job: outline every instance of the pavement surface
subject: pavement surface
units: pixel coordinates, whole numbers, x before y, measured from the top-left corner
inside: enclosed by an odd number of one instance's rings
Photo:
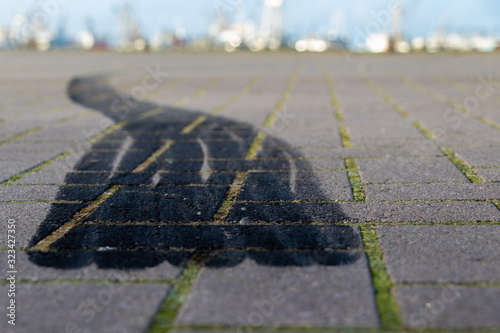
[[[1,332],[303,332],[383,332],[500,331],[500,79],[498,54],[436,55],[263,54],[133,54],[55,53],[0,53],[0,65],[0,275]]]

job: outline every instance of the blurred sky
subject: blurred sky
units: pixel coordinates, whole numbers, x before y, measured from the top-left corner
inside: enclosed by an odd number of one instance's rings
[[[405,8],[403,27],[406,37],[424,36],[429,33],[444,28],[448,31],[455,31],[463,33],[479,33],[500,36],[500,0],[402,0]],[[232,20],[243,14],[259,23],[264,0],[136,0],[131,2],[141,29],[146,36],[150,37],[161,28],[172,29],[177,24],[183,23],[188,35],[192,37],[202,36],[206,34],[210,23],[216,21],[218,14],[216,8],[225,8],[227,16]],[[376,14],[390,7],[393,0],[284,0],[285,4],[283,9],[285,34],[292,37],[301,37],[309,35],[326,34],[332,14],[337,12],[336,17],[341,19],[336,25],[341,32],[348,33],[353,37],[366,29],[368,23],[377,21]],[[19,13],[19,4],[24,3],[27,13],[37,11],[48,12],[50,16],[49,27],[54,28],[61,22],[61,18],[66,18],[66,32],[70,37],[82,30],[86,30],[86,18],[92,17],[97,32],[112,39],[118,35],[117,9],[123,0],[0,0],[0,26],[8,26],[14,14]],[[383,30],[390,31],[390,24],[382,20],[377,25]]]

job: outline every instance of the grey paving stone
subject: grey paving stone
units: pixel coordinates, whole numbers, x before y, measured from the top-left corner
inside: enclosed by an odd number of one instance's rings
[[[446,287],[434,286],[402,286],[395,288],[396,297],[401,309],[405,324],[409,327],[421,329],[446,328],[459,328],[463,329],[482,328],[495,328],[500,326],[500,318],[498,314],[500,310],[500,288],[496,287],[473,287],[451,286]]]
[[[500,251],[498,247],[500,240],[500,226],[382,226],[377,229],[381,246],[389,273],[396,282],[443,282],[454,283],[477,282],[500,282]]]
[[[496,169],[475,169],[475,171],[484,181],[493,182],[500,182],[500,168]]]
[[[295,200],[353,200],[350,184],[346,172],[328,172],[295,172],[290,176],[289,172],[268,172],[250,173],[246,178],[237,198],[238,201],[262,201]],[[290,188],[292,189],[293,197],[290,196]]]
[[[247,259],[238,266],[225,269],[214,269],[206,268],[201,271],[191,291],[176,320],[176,324],[254,326],[340,326],[373,327],[379,326],[370,279],[370,275],[365,256],[361,255],[355,263],[341,266],[323,266],[317,265],[298,267],[276,267],[259,265]]]
[[[105,191],[109,187],[97,186],[60,186],[48,185],[26,186],[11,185],[0,187],[0,201],[52,201],[56,200],[79,201],[92,201]]]
[[[275,134],[274,132],[269,133],[278,137],[282,140],[288,145],[294,147],[318,147],[322,146],[331,147],[342,147],[340,137],[336,131],[322,131],[320,132],[316,131],[312,132],[308,131],[298,131],[294,130],[293,132],[284,130],[284,134],[279,132],[280,127],[276,126]],[[276,145],[275,141],[270,143],[265,141],[262,145],[266,148],[270,148]]]
[[[50,151],[57,153],[61,153],[65,151],[79,148],[79,143],[70,141],[66,142],[56,141],[50,141],[27,141],[23,142],[17,141],[9,144],[0,148],[0,153],[11,153],[15,152],[34,153]]]
[[[373,147],[385,146],[387,147],[391,146],[392,147],[424,147],[427,145],[433,145],[435,144],[424,138],[402,137],[397,137],[395,138],[375,138],[377,139],[369,138],[351,138],[351,142],[356,146]]]
[[[42,203],[0,203],[0,227],[0,247],[4,248],[6,247],[7,233],[7,221],[13,218],[16,222],[16,243],[17,247],[26,247],[37,230],[39,226],[44,220],[49,213],[50,209],[56,207],[60,208],[60,213],[56,219],[55,217],[53,223],[67,221],[85,205],[83,204],[54,204],[54,205]]]
[[[18,185],[22,184],[35,185],[63,185],[67,183],[65,181],[67,173],[63,172],[48,172],[43,170],[35,173],[29,174],[18,180],[12,183]]]
[[[31,284],[16,284],[16,323],[15,327],[10,326],[5,319],[0,322],[0,329],[4,332],[67,332],[72,331],[104,333],[135,333],[145,331],[170,286],[159,284],[141,284],[137,285],[129,284],[49,284],[45,285]],[[7,297],[2,297],[0,301],[4,310],[8,301]],[[8,286],[0,286],[3,295],[7,294]]]
[[[76,267],[65,269],[55,263],[48,260],[44,262],[35,259],[31,260],[27,252],[23,251],[16,251],[16,268],[18,272],[17,276],[19,280],[36,282],[45,282],[53,280],[73,280],[100,281],[104,280],[111,281],[156,281],[175,280],[180,273],[182,266],[176,266],[166,261],[160,262],[156,265],[139,269],[135,268],[99,267],[99,262],[90,264],[82,267]],[[67,255],[67,261],[74,261],[82,251],[61,251],[65,253],[60,256],[60,260],[66,259],[62,256]],[[8,278],[7,260],[0,260],[0,268],[3,278]],[[0,256],[7,258],[7,251],[0,251]],[[135,254],[129,253],[130,258]]]
[[[336,223],[345,221],[366,222],[489,222],[500,221],[500,211],[492,203],[486,202],[390,202],[386,203],[370,202],[343,202],[339,203],[236,203],[228,217],[228,221],[237,222],[243,221],[254,222],[263,221],[283,223],[288,222],[325,222]]]
[[[488,147],[462,148],[458,147],[454,148],[455,153],[459,155],[465,162],[472,166],[486,167],[491,166],[500,166],[500,147],[496,147]]]
[[[438,139],[439,145],[452,146],[475,146],[479,145],[488,146],[498,146],[500,143],[500,133],[494,129],[486,129],[486,128],[479,132],[451,131],[445,131],[440,134]],[[458,149],[464,147],[457,147]]]
[[[373,140],[404,137],[417,138],[422,138],[422,134],[412,126],[410,122],[402,121],[398,119],[398,121],[388,122],[386,117],[381,117],[382,121],[374,119],[365,119],[368,117],[363,117],[363,123],[353,124],[351,119],[347,126],[350,134],[353,139],[369,138]],[[376,117],[376,115],[372,115],[372,117]]]
[[[468,180],[452,162],[445,158],[435,158],[427,157],[425,158],[398,158],[358,159],[357,162],[362,182],[367,183],[408,183],[445,182],[468,182]]]
[[[444,155],[435,146],[426,146],[424,147],[392,148],[348,148],[332,148],[328,149],[320,147],[316,148],[297,148],[292,150],[276,149],[261,149],[257,157],[282,157],[285,153],[292,157],[340,157],[344,158],[351,157],[387,157],[409,157],[432,156],[440,156]]]
[[[367,201],[379,201],[389,200],[393,201],[400,200],[485,200],[500,199],[500,187],[496,184],[484,184],[478,183],[470,184],[434,184],[412,185],[369,185],[365,186],[366,198]]]

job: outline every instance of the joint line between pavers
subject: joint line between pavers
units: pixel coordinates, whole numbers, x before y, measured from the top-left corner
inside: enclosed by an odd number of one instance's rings
[[[20,279],[15,282],[25,285],[44,285],[57,284],[61,285],[65,284],[69,284],[73,285],[78,284],[106,285],[113,284],[122,284],[126,285],[137,284],[135,285],[144,284],[172,284],[176,281],[170,280],[148,280],[136,279],[124,280],[120,279],[112,280],[111,279],[97,280],[84,279],[80,280],[74,279],[64,279],[42,280],[36,280]],[[6,280],[0,280],[0,285],[4,285],[10,282]]]
[[[455,154],[449,147],[441,146],[439,148],[458,169],[473,183],[483,183],[483,181],[472,168],[468,165]]]
[[[214,215],[213,222],[217,224],[226,222],[226,220],[232,208],[236,202],[236,199],[238,195],[246,177],[248,173],[247,171],[241,171],[236,173],[234,180],[227,193],[224,201],[219,208],[218,212]]]
[[[212,109],[207,115],[203,115],[199,117],[190,124],[183,129],[182,128],[181,134],[188,134],[192,132],[196,128],[204,122],[206,121],[209,115],[214,116],[218,114],[231,105],[236,102],[242,97],[249,93],[259,80],[258,76],[251,79],[245,86],[225,103]]]
[[[448,105],[465,114],[469,114],[471,112],[461,104],[443,94],[435,92],[425,88],[420,84],[415,82],[408,77],[403,77],[402,80],[404,84],[421,94],[426,95],[438,101],[442,102],[446,102]]]
[[[263,129],[258,133],[251,145],[246,157],[247,160],[252,160],[256,158],[259,150],[268,134],[268,129],[273,125],[277,118],[279,113],[282,109],[285,103],[289,98],[302,68],[300,66],[294,70],[290,76],[289,76],[287,85],[284,91],[276,105],[273,108],[271,112],[265,121],[263,125]]]
[[[473,183],[482,183],[483,181],[475,172],[474,170],[463,161],[448,147],[440,146],[439,148],[448,159]],[[428,139],[434,141],[436,144],[436,137],[432,131],[426,127],[421,123],[417,121],[413,121],[412,125],[424,135]],[[381,92],[384,96],[385,94],[374,82],[370,80],[370,84],[376,89]],[[386,95],[391,101],[393,100],[390,96]],[[410,118],[411,114],[405,111],[403,112],[407,113]]]
[[[13,142],[27,136],[36,132],[40,131],[42,128],[41,126],[37,126],[28,130],[13,136],[13,137],[7,139],[2,141],[0,141],[0,146]]]
[[[27,175],[37,172],[48,166],[53,163],[69,155],[74,152],[71,149],[60,154],[52,159],[45,161],[38,165],[23,172],[12,177],[1,183],[0,182],[0,186],[9,185],[16,181],[21,179]]]
[[[500,125],[489,119],[483,116],[477,116],[476,119],[491,127],[495,129],[500,130]]]
[[[197,250],[194,254],[178,278],[167,293],[166,297],[162,302],[156,314],[153,318],[147,331],[149,333],[165,333],[169,331],[173,328],[175,319],[178,313],[185,302],[196,279],[205,259],[209,256],[209,251],[205,250]]]
[[[393,282],[392,282],[388,273],[383,259],[383,255],[378,240],[375,226],[369,225],[360,226],[364,246],[372,276],[372,280],[375,294],[375,300],[378,311],[382,330],[394,330],[401,329],[403,325],[399,308],[395,299],[392,293]]]
[[[63,118],[57,120],[57,123],[62,124],[75,120],[79,120],[90,116],[93,115],[97,114],[96,111],[92,110],[88,110],[90,111],[83,112],[76,115],[70,116]]]
[[[399,282],[394,282],[394,286],[416,286],[439,287],[448,287],[452,286],[457,287],[500,287],[500,282],[487,282],[483,281],[473,282],[426,282],[404,281],[397,281]]]
[[[338,129],[340,135],[342,147],[347,148],[353,148],[353,147],[350,135],[348,128],[344,125],[340,125],[339,124]]]
[[[344,122],[345,120],[345,116],[341,108],[340,107],[337,94],[335,88],[334,79],[332,75],[330,70],[323,64],[321,67],[321,70],[325,79],[330,96],[330,100],[332,105],[334,109],[334,114],[336,118],[336,120],[340,122]]]
[[[361,182],[360,176],[357,167],[356,162],[354,158],[345,158],[345,163],[352,192],[354,199],[359,202],[364,202],[366,197],[364,188]]]

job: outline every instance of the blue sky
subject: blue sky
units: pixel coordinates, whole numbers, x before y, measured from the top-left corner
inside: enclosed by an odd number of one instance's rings
[[[404,25],[405,34],[409,37],[424,36],[428,33],[444,27],[449,31],[457,31],[465,33],[480,33],[500,35],[500,1],[496,0],[402,0],[406,9]],[[183,22],[189,36],[200,36],[206,33],[208,25],[217,18],[216,4],[228,9],[229,17],[234,17],[238,12],[235,8],[244,7],[247,17],[259,20],[262,10],[263,0],[131,0],[141,28],[145,35],[150,37],[161,28],[171,29],[176,23]],[[284,30],[289,35],[299,37],[316,34],[320,32],[326,33],[331,15],[336,11],[344,17],[341,27],[352,36],[358,32],[366,30],[367,24],[376,22],[381,30],[389,30],[390,24],[377,23],[377,14],[389,8],[392,0],[284,0]],[[112,37],[117,35],[118,25],[116,10],[122,0],[0,0],[0,25],[7,26],[12,17],[18,10],[18,4],[23,2],[28,12],[37,10],[47,12],[44,8],[50,4],[65,3],[64,5],[51,6],[49,25],[54,28],[66,16],[66,29],[69,36],[75,35],[79,31],[86,29],[85,21],[88,16],[93,18],[97,32]]]

